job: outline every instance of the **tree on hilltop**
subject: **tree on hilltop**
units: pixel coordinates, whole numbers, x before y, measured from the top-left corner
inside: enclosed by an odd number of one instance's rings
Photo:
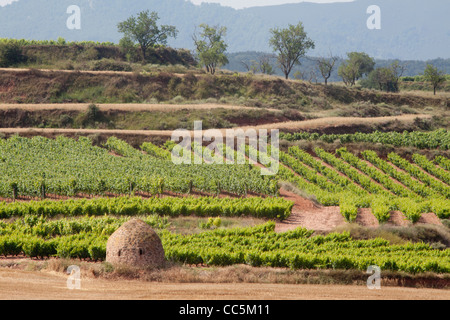
[[[301,21],[296,25],[289,24],[288,28],[284,29],[275,28],[270,30],[272,36],[270,39],[269,43],[273,50],[278,53],[278,63],[280,68],[283,72],[287,80],[292,70],[295,65],[300,65],[300,58],[304,57],[307,51],[315,48],[315,44],[307,35],[307,34]]]
[[[148,49],[157,45],[166,45],[168,37],[177,37],[178,31],[175,26],[166,25],[158,26],[157,22],[159,19],[157,12],[151,12],[147,10],[141,12],[135,17],[133,16],[118,24],[118,31],[126,36],[122,40],[123,43],[129,43],[130,41],[139,43],[143,56],[143,60],[146,60]]]
[[[356,81],[363,77],[365,75],[367,75],[374,70],[375,63],[374,59],[365,53],[361,52],[351,52],[347,53],[348,59],[344,61],[341,65],[338,70],[338,75],[343,79],[344,83],[348,86],[352,86],[356,84]]]
[[[194,33],[193,38],[192,36],[196,49],[198,58],[201,65],[205,66],[208,73],[215,74],[217,67],[225,65],[229,62],[227,57],[225,54],[228,46],[223,38],[226,36],[227,27],[212,26],[205,24],[200,25],[201,30],[200,33]]]
[[[444,72],[442,71],[430,64],[427,64],[423,74],[425,81],[427,81],[431,82],[434,91],[434,95],[436,95],[436,91],[439,86],[446,81],[446,78]]]
[[[333,56],[333,55],[330,51],[330,53],[329,57],[321,57],[317,59],[318,68],[324,80],[325,85],[329,84],[328,83],[328,79],[330,78],[333,71],[338,60],[338,56]]]

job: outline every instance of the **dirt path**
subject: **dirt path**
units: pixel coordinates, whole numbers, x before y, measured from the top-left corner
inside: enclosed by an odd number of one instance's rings
[[[131,71],[103,71],[81,70],[75,70],[53,69],[43,69],[21,68],[0,68],[0,71],[5,72],[28,72],[31,70],[35,70],[35,71],[51,73],[51,72],[60,73],[77,73],[90,74],[111,75],[111,74],[118,75],[130,75],[134,73]],[[174,75],[182,77],[186,74],[182,74],[174,73]]]
[[[303,130],[320,129],[348,125],[375,124],[380,124],[396,120],[404,122],[413,122],[415,118],[430,118],[430,115],[402,115],[402,116],[371,118],[332,117],[328,118],[324,118],[302,121],[297,121],[277,123],[261,125],[257,126],[241,127],[241,129],[263,129],[296,130],[300,131]],[[51,129],[29,128],[0,128],[0,132],[12,134],[18,133],[35,134],[35,135],[42,134],[58,135],[63,134],[100,134],[115,135],[150,136],[171,137],[173,130],[116,130],[94,129]],[[219,129],[225,137],[226,129]],[[193,130],[190,134],[193,135]],[[235,130],[240,128],[234,128]]]
[[[327,232],[332,230],[341,225],[345,224],[345,220],[340,213],[339,207],[323,207],[317,206],[314,202],[297,195],[294,193],[281,189],[279,195],[286,199],[294,202],[294,206],[291,214],[289,218],[281,222],[277,223],[275,231],[278,232],[283,232],[292,230],[298,227],[303,227],[307,229],[318,231],[323,231]]]
[[[407,115],[383,117],[364,118],[354,117],[327,117],[303,121],[297,121],[283,122],[271,124],[267,124],[254,127],[242,127],[242,129],[254,128],[255,129],[262,129],[297,130],[303,130],[320,129],[332,127],[365,125],[370,124],[382,124],[397,120],[403,122],[413,122],[415,118],[428,119],[432,117],[429,115],[421,114]]]
[[[261,108],[241,106],[237,105],[211,104],[95,104],[102,111],[114,110],[123,111],[151,111],[168,112],[182,110],[208,110],[215,109],[238,110],[261,110]],[[17,109],[31,111],[56,110],[85,111],[90,104],[86,103],[69,103],[65,104],[0,104],[0,110],[6,110]],[[263,110],[274,112],[281,112],[281,110],[266,108]]]
[[[71,299],[76,300],[127,300],[131,299],[140,300],[177,300],[181,299],[190,300],[283,300],[321,300],[326,299],[347,300],[407,300],[424,299],[428,300],[437,299],[446,300],[450,299],[450,290],[418,289],[398,287],[383,287],[379,290],[370,290],[364,286],[320,285],[255,284],[243,283],[220,284],[204,283],[161,283],[140,281],[112,280],[89,278],[81,278],[81,290],[68,290],[67,285],[67,276],[62,273],[50,273],[4,269],[0,269],[0,299],[16,300],[21,299],[32,300],[41,299],[52,300],[56,299],[61,300]]]
[[[300,227],[321,232],[329,232],[334,230],[338,227],[347,223],[341,214],[339,207],[322,207],[309,200],[281,188],[280,195],[284,198],[294,202],[292,212],[289,218],[281,222],[278,222],[275,229],[276,232],[285,232]],[[368,207],[364,209],[359,209],[355,223],[365,227],[377,228],[381,225]],[[410,225],[404,214],[398,211],[394,211],[386,224],[392,226],[401,226],[405,227]],[[440,219],[433,213],[424,213],[416,224],[427,224],[442,225]]]

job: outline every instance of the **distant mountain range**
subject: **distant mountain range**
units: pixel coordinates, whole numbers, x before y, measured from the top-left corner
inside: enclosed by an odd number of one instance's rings
[[[160,23],[175,25],[179,30],[179,36],[168,44],[174,47],[193,49],[192,36],[196,27],[201,23],[226,26],[228,30],[227,38],[230,53],[244,51],[272,52],[268,43],[270,27],[282,27],[302,21],[308,34],[316,42],[316,50],[307,53],[315,56],[328,54],[330,50],[336,55],[343,56],[350,51],[364,51],[376,58],[383,59],[423,60],[439,58],[450,58],[450,0],[357,0],[353,2],[324,4],[302,3],[250,8],[239,10],[214,4],[195,5],[185,0],[20,0],[4,7],[0,7],[0,37],[36,39],[56,39],[60,36],[72,41],[77,40],[109,41],[117,43],[121,37],[117,30],[117,23],[143,10],[157,11],[161,18]],[[381,8],[381,30],[368,30],[366,22],[370,15],[366,13],[367,8],[375,3]],[[78,5],[81,9],[81,30],[69,30],[66,26],[66,21],[70,15],[65,12],[70,5]]]

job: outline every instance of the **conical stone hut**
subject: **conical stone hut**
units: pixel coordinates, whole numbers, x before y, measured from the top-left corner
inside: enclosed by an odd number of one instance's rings
[[[125,223],[111,235],[107,242],[106,255],[106,261],[113,264],[120,265],[127,265],[137,267],[159,267],[163,265],[165,260],[164,250],[160,239],[156,232],[146,223],[139,219],[132,219]]]

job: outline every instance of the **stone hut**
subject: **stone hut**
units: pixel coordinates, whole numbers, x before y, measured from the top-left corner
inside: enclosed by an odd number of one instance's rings
[[[138,267],[157,267],[162,266],[165,260],[164,250],[160,239],[156,232],[146,223],[139,219],[132,219],[125,223],[111,235],[107,242],[106,255],[106,261],[113,264],[126,265]]]

